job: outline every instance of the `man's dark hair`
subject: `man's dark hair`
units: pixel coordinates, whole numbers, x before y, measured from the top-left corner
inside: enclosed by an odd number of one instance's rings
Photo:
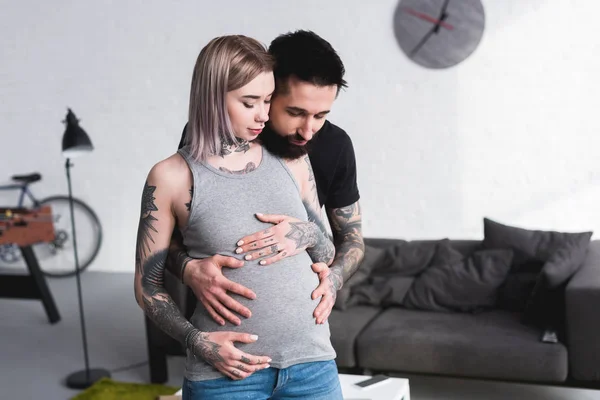
[[[343,78],[345,71],[343,63],[330,43],[311,31],[300,30],[280,35],[271,42],[269,52],[275,59],[275,65],[274,74],[279,92],[287,92],[287,82],[290,77],[294,77],[300,80],[319,86],[326,86],[337,85],[338,91],[343,87],[347,87],[347,83]]]

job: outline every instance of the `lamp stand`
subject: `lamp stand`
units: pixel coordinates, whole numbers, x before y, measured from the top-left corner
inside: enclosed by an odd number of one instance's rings
[[[65,166],[68,185],[68,193],[70,208],[72,229],[74,253],[76,272],[76,278],[78,294],[79,310],[85,362],[85,370],[75,372],[69,375],[66,379],[66,386],[75,389],[85,389],[104,377],[110,377],[110,372],[103,369],[90,369],[89,366],[87,339],[84,315],[79,264],[77,245],[77,237],[75,229],[75,223],[72,190],[70,172],[71,163],[69,158],[67,158]]]

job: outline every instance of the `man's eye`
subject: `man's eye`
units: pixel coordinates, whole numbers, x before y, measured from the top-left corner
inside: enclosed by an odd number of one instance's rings
[[[250,109],[254,107],[252,104],[246,103],[245,102],[243,103],[245,107]]]
[[[288,114],[293,117],[298,117],[302,114],[299,113],[295,113],[295,112],[288,111]]]

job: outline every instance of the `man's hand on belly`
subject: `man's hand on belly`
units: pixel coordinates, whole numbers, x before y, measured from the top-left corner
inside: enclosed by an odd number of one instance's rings
[[[202,332],[196,329],[186,337],[186,347],[196,356],[204,360],[225,375],[234,380],[240,380],[246,378],[255,372],[270,367],[268,363],[272,360],[268,357],[251,355],[241,351],[234,346],[233,342],[251,343],[255,342],[258,338],[248,333],[226,332]]]
[[[192,289],[195,295],[201,302],[214,320],[221,325],[225,324],[224,318],[236,325],[241,325],[241,320],[231,312],[233,311],[247,318],[251,317],[250,310],[231,297],[227,292],[232,292],[250,299],[255,299],[256,295],[254,292],[242,285],[234,282],[226,278],[222,272],[222,267],[239,268],[244,265],[243,261],[237,259],[233,257],[217,255],[211,257],[203,259],[193,259],[189,261],[185,269],[183,277],[183,282]]]
[[[315,263],[312,266],[314,272],[318,274],[320,283],[316,290],[312,294],[312,298],[313,300],[321,296],[321,301],[315,310],[313,315],[316,319],[316,324],[321,324],[325,322],[331,313],[333,307],[337,296],[337,292],[342,286],[342,276],[334,270],[330,269],[325,263]]]

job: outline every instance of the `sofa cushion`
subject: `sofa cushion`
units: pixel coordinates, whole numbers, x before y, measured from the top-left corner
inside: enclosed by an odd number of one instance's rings
[[[366,284],[364,283],[352,289],[350,301],[349,303],[367,305],[379,307],[402,306],[406,295],[414,281],[414,277],[393,276],[387,277],[379,276],[375,276],[370,278]]]
[[[449,241],[441,244],[431,266],[418,276],[408,292],[404,301],[404,306],[410,309],[441,311],[473,312],[492,307],[496,304],[497,289],[504,281],[510,268],[513,255],[512,250],[480,250],[467,257],[453,249]]]
[[[591,238],[593,232],[569,233],[564,233],[552,231],[530,230],[504,225],[484,217],[484,239],[483,244],[485,248],[492,249],[508,248],[515,251],[515,258],[514,263],[517,268],[520,264],[535,261],[544,261],[542,272],[550,289],[556,288],[567,281],[579,268],[584,261]]]
[[[566,379],[568,367],[567,350],[563,344],[546,344],[539,341],[539,331],[520,323],[518,314],[497,310],[477,314],[425,312],[398,308],[390,308],[377,316],[359,336],[357,342],[357,359],[361,367],[376,370],[425,373],[523,381],[562,382]]]
[[[374,247],[369,245],[365,245],[365,251],[363,260],[355,272],[344,284],[338,292],[334,306],[334,309],[343,310],[352,305],[349,301],[352,288],[366,281],[369,277],[371,272],[376,265],[382,262],[385,255],[385,249]]]
[[[386,248],[384,260],[376,265],[372,272],[373,275],[382,276],[395,276],[412,277],[419,274],[429,266],[433,259],[437,251],[439,244],[449,240],[447,239],[435,241],[418,241],[400,242]]]
[[[570,279],[581,266],[586,256],[592,232],[566,233],[552,231],[530,230],[509,226],[484,218],[484,248],[511,248],[515,253],[513,273],[518,273],[528,266],[543,263],[541,271],[536,278],[534,288],[525,307],[523,322],[528,323],[543,329],[551,328],[560,332],[564,331],[564,288]]]
[[[375,316],[381,312],[380,308],[365,306],[350,307],[345,311],[333,310],[328,320],[330,328],[331,340],[333,346],[337,354],[336,362],[339,367],[356,367],[355,348],[356,339],[362,330],[372,321]]]

